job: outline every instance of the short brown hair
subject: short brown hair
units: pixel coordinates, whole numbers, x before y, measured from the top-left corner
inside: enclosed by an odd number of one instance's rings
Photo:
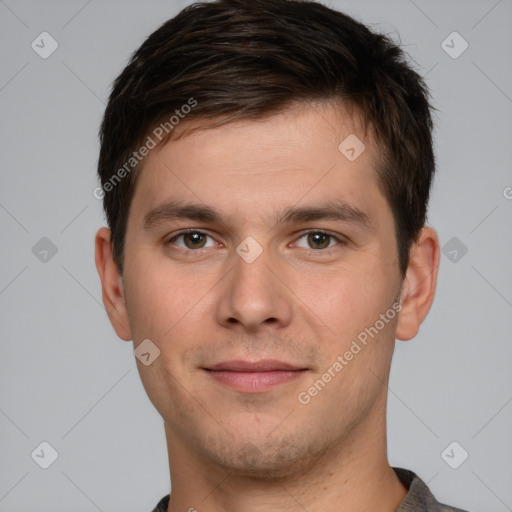
[[[194,3],[166,22],[146,39],[114,83],[100,130],[101,147],[98,168],[106,217],[112,233],[111,240],[114,258],[121,273],[123,269],[123,250],[128,215],[140,165],[135,165],[132,173],[126,164],[153,128],[194,100],[194,108],[188,108],[187,119],[224,116],[224,122],[245,118],[260,118],[280,112],[293,103],[321,100],[339,100],[346,105],[355,106],[375,134],[382,157],[377,170],[381,188],[393,212],[401,273],[407,269],[409,249],[425,222],[430,189],[435,167],[432,143],[432,125],[428,90],[421,76],[409,66],[404,51],[387,36],[373,32],[365,25],[344,14],[312,0],[220,0]],[[124,178],[111,182],[117,171]]]

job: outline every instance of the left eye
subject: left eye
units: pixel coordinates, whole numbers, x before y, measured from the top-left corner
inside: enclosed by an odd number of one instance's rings
[[[211,237],[202,232],[198,231],[191,231],[189,232],[181,233],[169,240],[169,243],[175,243],[179,247],[186,249],[201,249],[214,246],[214,244],[207,246],[206,243],[206,239]],[[183,239],[183,245],[175,242],[179,239]]]
[[[331,244],[331,242],[336,241],[339,243],[342,241],[337,237],[328,233],[320,231],[312,231],[301,236],[296,244],[301,247],[315,250],[328,248],[336,244]],[[301,239],[305,239],[309,247],[305,247],[299,243]]]

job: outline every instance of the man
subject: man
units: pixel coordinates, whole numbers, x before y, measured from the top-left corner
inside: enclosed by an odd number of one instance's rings
[[[225,0],[192,5],[164,24],[144,42],[114,84],[101,129],[101,149],[98,170],[109,229],[101,228],[96,235],[96,264],[101,278],[105,308],[119,338],[133,340],[139,373],[148,396],[164,420],[172,487],[154,511],[390,511],[457,510],[438,503],[418,475],[389,465],[386,450],[386,403],[388,378],[395,340],[413,339],[433,302],[439,262],[439,243],[435,232],[424,224],[434,166],[428,93],[419,75],[408,67],[402,51],[384,36],[372,32],[351,18],[315,2],[284,0]]]

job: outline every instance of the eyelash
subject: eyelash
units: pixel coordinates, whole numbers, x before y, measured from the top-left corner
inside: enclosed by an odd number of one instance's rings
[[[331,246],[323,249],[303,249],[309,252],[320,253],[318,252],[330,253],[332,249],[336,248],[338,246],[342,246],[347,244],[347,240],[340,235],[336,235],[328,231],[320,230],[307,230],[309,231],[302,232],[298,238],[297,241],[311,234],[319,234],[324,235],[338,242],[335,246]],[[213,237],[206,232],[196,229],[189,229],[176,234],[165,243],[165,245],[170,245],[182,236],[189,234],[199,234],[213,239]],[[193,252],[200,253],[211,248],[202,248],[194,249],[178,247],[179,250],[186,252]]]

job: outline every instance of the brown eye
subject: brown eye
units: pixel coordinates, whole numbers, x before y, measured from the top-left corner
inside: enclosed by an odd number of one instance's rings
[[[188,233],[182,234],[184,242],[187,248],[193,249],[198,248],[203,248],[206,242],[206,237],[204,234],[197,232]]]
[[[330,241],[332,237],[326,233],[320,232],[312,232],[307,235],[307,240],[310,247],[314,249],[323,249],[329,246]]]
[[[304,249],[322,252],[321,250],[325,250],[336,249],[336,247],[340,248],[346,244],[345,236],[323,231],[314,230],[305,233],[296,240],[295,245]]]
[[[189,249],[194,250],[213,247],[215,246],[215,242],[212,237],[200,231],[191,230],[189,231],[180,233],[172,238],[166,243],[169,245],[175,245],[181,249],[185,250]]]

